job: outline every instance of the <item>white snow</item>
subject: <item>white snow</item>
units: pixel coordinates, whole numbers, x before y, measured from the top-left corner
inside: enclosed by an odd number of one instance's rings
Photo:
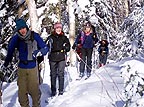
[[[125,67],[124,65],[133,63],[133,64],[136,63],[132,60],[124,61],[122,61],[118,63],[113,63],[115,62],[105,65],[105,66],[98,69],[93,69],[92,74],[92,75],[89,79],[85,80],[83,79],[79,81],[75,81],[78,76],[77,68],[75,67],[66,67],[65,76],[65,91],[63,95],[62,96],[58,96],[50,101],[50,92],[51,94],[50,87],[50,78],[49,73],[50,73],[48,61],[49,60],[45,59],[45,68],[41,74],[42,78],[44,79],[42,84],[40,86],[42,92],[41,101],[41,106],[44,107],[74,107],[72,106],[79,107],[113,107],[115,104],[115,107],[122,107],[124,103],[124,98],[123,94],[124,88],[124,81],[121,75],[121,73]],[[15,82],[9,83],[3,83],[3,89],[2,87],[3,93],[2,99],[3,101],[3,107],[20,107],[18,100],[17,93],[18,90],[16,80]],[[136,62],[139,66],[139,70],[141,66],[142,67],[140,62]],[[135,72],[135,68],[131,68],[134,70]],[[141,102],[143,101],[138,101]],[[47,102],[49,103],[44,103]]]

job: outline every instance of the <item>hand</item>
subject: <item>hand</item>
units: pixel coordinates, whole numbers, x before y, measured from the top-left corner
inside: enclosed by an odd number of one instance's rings
[[[33,57],[35,58],[39,56],[43,56],[42,55],[41,51],[37,50],[36,49],[33,53]]]
[[[63,45],[63,49],[65,53],[67,50],[67,46],[66,45],[68,44],[64,43]]]
[[[72,47],[73,50],[75,50],[77,46],[75,43]]]

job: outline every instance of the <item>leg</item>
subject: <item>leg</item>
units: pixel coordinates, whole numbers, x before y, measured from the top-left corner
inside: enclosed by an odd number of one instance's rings
[[[31,95],[32,101],[33,106],[31,107],[40,107],[40,99],[41,93],[39,87],[39,83],[38,68],[36,67],[33,69],[28,69],[28,73],[27,71],[28,75],[28,86],[29,94]]]
[[[84,70],[85,70],[85,63],[84,63],[86,61],[86,50],[82,48],[81,51],[82,52],[82,59],[83,61],[80,62],[80,77],[83,77],[84,76]],[[84,62],[83,62],[84,61]]]
[[[87,69],[87,76],[90,76],[91,75],[92,65],[92,53],[93,49],[87,49],[87,66],[88,64]]]
[[[104,66],[105,65],[107,61],[107,54],[104,54],[103,61]]]
[[[64,90],[64,73],[65,65],[65,61],[60,61],[58,64],[58,73],[59,87],[59,95],[62,95]]]
[[[51,86],[52,96],[55,96],[56,94],[56,85],[57,71],[57,63],[55,62],[50,62],[50,72],[51,82]]]
[[[19,68],[18,71],[18,78],[17,82],[18,88],[18,94],[19,102],[21,106],[22,107],[29,107],[28,91],[27,86],[27,81],[28,83],[27,76],[27,71],[28,70]]]
[[[101,67],[103,62],[102,60],[103,58],[101,54],[99,54],[99,67]]]

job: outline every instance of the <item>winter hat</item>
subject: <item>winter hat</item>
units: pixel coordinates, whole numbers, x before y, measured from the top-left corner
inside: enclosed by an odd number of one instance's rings
[[[26,25],[25,19],[24,21],[21,17],[20,19],[17,19],[16,22],[16,29],[17,31],[23,28],[28,28],[27,23]]]
[[[54,29],[58,28],[62,28],[62,24],[58,22],[54,24]]]
[[[100,45],[101,44],[105,43],[103,44],[108,45],[109,44],[107,40],[105,39],[104,39],[100,41]]]
[[[91,24],[92,23],[88,22],[84,24],[84,27],[88,27],[91,28]]]

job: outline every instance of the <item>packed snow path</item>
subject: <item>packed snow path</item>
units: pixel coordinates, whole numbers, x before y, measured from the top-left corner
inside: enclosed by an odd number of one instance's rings
[[[70,66],[66,68],[65,77],[65,92],[63,95],[54,97],[53,99],[50,99],[50,95],[51,91],[50,90],[50,86],[49,67],[47,62],[46,61],[44,69],[45,68],[41,74],[42,78],[44,79],[42,84],[40,86],[42,92],[41,101],[41,107],[74,107],[72,106],[79,107],[122,107],[124,103],[123,102],[123,98],[122,94],[124,89],[123,78],[122,80],[120,69],[121,71],[120,63],[112,63],[98,69],[94,69],[90,78],[86,80],[83,79],[79,81],[75,81],[78,76],[77,68],[75,67],[70,67]],[[18,89],[17,86],[16,81],[13,82],[9,84],[7,83],[3,83],[3,97],[2,95],[3,101],[3,107],[20,107],[18,100],[17,93]],[[31,103],[31,98],[30,101]]]

